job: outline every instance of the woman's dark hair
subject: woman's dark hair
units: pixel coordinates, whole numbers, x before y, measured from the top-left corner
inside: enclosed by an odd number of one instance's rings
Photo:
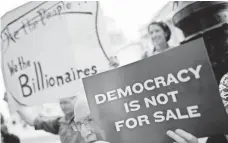
[[[166,41],[168,42],[170,39],[171,35],[171,31],[167,24],[163,22],[151,22],[148,26],[148,32],[150,32],[150,27],[153,25],[157,25],[162,28],[165,33]]]

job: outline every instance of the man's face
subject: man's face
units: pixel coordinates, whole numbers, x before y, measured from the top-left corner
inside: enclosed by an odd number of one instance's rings
[[[77,101],[74,109],[75,115],[74,119],[74,123],[77,129],[81,134],[81,135],[86,143],[92,143],[100,140],[104,140],[103,133],[103,132],[95,121],[90,115],[90,111],[86,103],[80,103]]]
[[[81,119],[81,121],[77,120],[75,120],[75,124],[77,128],[78,132],[79,130],[81,134],[86,143],[91,143],[96,141],[99,140],[97,135],[96,128],[97,128],[94,121],[91,117],[92,116],[88,115]]]
[[[69,114],[73,114],[74,112],[74,103],[73,105],[74,101],[74,98],[64,98],[66,99],[61,99],[60,102],[60,106],[65,115]]]

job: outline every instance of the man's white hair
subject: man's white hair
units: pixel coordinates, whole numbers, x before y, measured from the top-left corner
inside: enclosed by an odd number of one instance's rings
[[[86,96],[87,95],[78,95],[76,101],[74,105],[74,116],[77,117],[78,112],[90,112],[90,111],[88,103]]]

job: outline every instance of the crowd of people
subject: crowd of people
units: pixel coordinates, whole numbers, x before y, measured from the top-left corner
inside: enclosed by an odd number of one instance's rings
[[[42,130],[59,136],[62,143],[95,143],[93,142],[102,143],[106,143],[105,134],[98,123],[91,116],[86,96],[79,95],[71,97],[65,98],[60,100],[60,106],[64,114],[64,117],[44,117],[36,116],[32,115],[27,111],[29,107],[22,107],[16,111],[24,121],[28,124],[32,126],[37,130]],[[171,48],[168,43],[171,35],[171,31],[168,26],[168,25],[163,22],[151,22],[148,27],[148,32],[155,49],[151,51],[147,51],[142,55],[142,59],[155,55],[168,50]],[[178,143],[199,143],[197,137],[181,129],[177,129],[174,131],[170,130],[166,132],[167,136],[168,136]],[[15,143],[20,142],[18,137],[7,132],[7,128],[4,124],[4,120],[1,120],[1,127],[2,143]],[[228,135],[216,135],[208,138],[207,143],[228,143]],[[119,61],[117,57],[110,57],[110,66],[114,68],[118,67],[121,61]]]

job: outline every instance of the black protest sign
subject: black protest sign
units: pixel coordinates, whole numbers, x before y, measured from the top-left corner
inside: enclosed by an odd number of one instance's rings
[[[160,143],[172,142],[166,134],[168,130],[182,129],[198,137],[203,137],[215,134],[221,134],[228,133],[228,117],[221,99],[218,88],[205,48],[202,38],[192,42],[188,43],[154,56],[114,70],[83,79],[83,81],[92,116],[101,124],[106,134],[106,140],[111,142],[134,143],[147,143],[151,142]]]

